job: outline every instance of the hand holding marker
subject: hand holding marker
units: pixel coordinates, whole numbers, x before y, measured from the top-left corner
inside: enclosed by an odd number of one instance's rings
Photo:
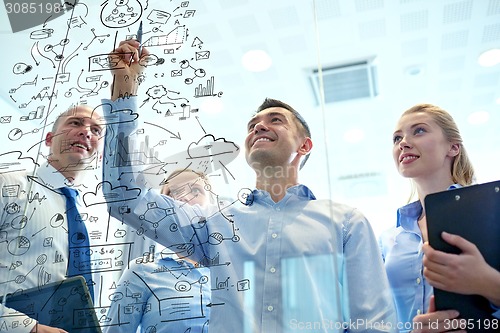
[[[137,41],[138,41],[140,45],[139,44],[138,54],[139,58],[141,57],[142,49],[142,37],[143,33],[142,26],[142,22],[141,20],[137,33]]]

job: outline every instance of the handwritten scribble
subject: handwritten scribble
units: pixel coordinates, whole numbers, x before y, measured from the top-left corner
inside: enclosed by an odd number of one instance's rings
[[[233,142],[200,130],[200,119],[206,116],[198,103],[200,97],[223,97],[215,74],[208,66],[213,55],[202,32],[193,27],[198,15],[195,2],[174,0],[167,2],[144,0],[104,0],[100,2],[68,2],[63,9],[68,13],[58,20],[48,20],[20,37],[25,39],[15,61],[8,64],[8,91],[2,92],[13,106],[12,110],[4,110],[0,116],[1,133],[6,144],[0,156],[0,178],[1,184],[0,207],[4,213],[0,225],[0,250],[8,256],[0,256],[0,284],[9,292],[24,290],[34,286],[39,287],[58,281],[68,265],[66,249],[59,244],[67,236],[69,223],[58,186],[62,184],[78,190],[82,203],[77,222],[87,225],[90,247],[71,246],[70,250],[84,259],[76,268],[83,272],[93,271],[97,280],[90,283],[99,289],[94,311],[101,326],[126,325],[126,316],[138,311],[145,313],[159,308],[164,309],[157,323],[145,328],[147,332],[154,332],[156,325],[174,322],[186,322],[183,332],[189,332],[191,320],[201,319],[198,329],[207,330],[210,307],[224,305],[211,303],[205,298],[213,283],[209,273],[196,275],[197,269],[176,261],[163,263],[151,269],[150,273],[163,280],[168,274],[174,294],[163,296],[154,292],[158,299],[136,303],[139,291],[130,296],[125,282],[119,283],[122,272],[132,265],[148,265],[177,258],[186,259],[205,244],[240,241],[237,228],[207,233],[206,217],[198,216],[192,220],[193,232],[188,241],[172,245],[168,250],[155,242],[160,232],[175,232],[180,225],[171,222],[164,231],[161,223],[176,213],[175,209],[161,202],[152,201],[140,211],[142,227],[132,229],[110,214],[105,205],[117,202],[121,216],[131,214],[130,203],[146,193],[141,188],[113,185],[100,179],[101,163],[141,168],[138,172],[121,174],[122,179],[136,175],[144,176],[150,186],[147,191],[158,189],[174,169],[189,167],[221,178],[231,174],[229,164],[239,155],[239,147]],[[143,47],[149,48],[150,54],[139,59],[145,70],[138,78],[128,78],[141,84],[140,110],[121,109],[110,112],[101,125],[140,121],[143,125],[133,136],[125,137],[119,133],[108,133],[114,137],[110,146],[104,148],[104,157],[95,155],[71,161],[56,171],[61,172],[81,172],[88,176],[84,182],[71,178],[56,179],[47,163],[55,157],[48,153],[46,136],[52,129],[59,114],[76,105],[87,105],[101,114],[108,113],[110,105],[100,100],[108,95],[115,81],[110,72],[118,69],[119,60],[132,54],[111,53],[121,39],[134,38],[140,21],[144,24]],[[205,253],[200,264],[209,267],[231,264],[215,253]],[[88,312],[65,314],[78,318],[74,330],[87,328]],[[0,317],[0,327],[11,325],[28,326],[33,320],[18,321],[14,318]],[[123,313],[119,318],[107,312],[113,302],[124,302]],[[220,201],[217,207],[221,212],[240,201]],[[139,281],[144,289],[149,287],[148,277],[141,276]],[[116,159],[108,160],[105,156],[111,149],[117,152]],[[62,315],[63,306],[59,303],[50,310]],[[207,189],[217,196],[217,190],[206,183]],[[141,146],[139,150],[129,150],[130,146]],[[237,285],[242,291],[246,285],[242,282]],[[150,121],[161,115],[161,121]]]

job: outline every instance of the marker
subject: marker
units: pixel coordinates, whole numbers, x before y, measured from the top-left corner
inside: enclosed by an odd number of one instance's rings
[[[137,33],[137,41],[140,43],[138,51],[139,57],[139,58],[141,57],[142,49],[142,37],[143,33],[142,28],[142,22],[141,20]]]

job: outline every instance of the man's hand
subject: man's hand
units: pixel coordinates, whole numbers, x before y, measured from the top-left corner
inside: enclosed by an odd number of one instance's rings
[[[139,42],[135,40],[127,40],[120,42],[119,46],[108,56],[114,78],[113,83],[111,86],[111,98],[113,101],[120,97],[125,97],[137,94],[137,91],[139,82],[138,80],[145,67],[139,63],[140,59],[149,55],[149,51],[143,46],[140,57],[138,52]]]
[[[413,320],[413,325],[414,329],[410,333],[435,333],[452,331],[452,328],[460,327],[459,323],[459,319],[455,319],[459,316],[459,312],[455,310],[437,311],[435,309],[434,296],[432,296],[430,300],[429,308],[427,313],[415,316]],[[461,330],[459,331],[453,331],[456,332],[467,332]]]
[[[452,254],[435,250],[426,242],[422,248],[425,255],[423,260],[424,268],[424,275],[427,280],[432,286],[443,290],[467,295],[474,294],[480,295],[489,299],[493,304],[498,305],[500,302],[500,273],[492,267],[486,263],[480,252],[474,244],[459,236],[443,232],[442,235],[443,240],[461,250],[461,254]]]
[[[33,333],[68,333],[68,332],[62,329],[48,326],[39,324],[38,324],[34,326],[34,328],[30,331]]]

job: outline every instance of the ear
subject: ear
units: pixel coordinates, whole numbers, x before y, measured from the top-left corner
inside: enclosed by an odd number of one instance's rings
[[[49,147],[53,146],[52,145],[52,139],[54,136],[52,132],[48,132],[46,135],[45,141],[45,145]]]
[[[459,154],[460,150],[460,144],[456,143],[453,144],[452,143],[448,152],[448,156],[453,157],[457,156]]]
[[[299,148],[297,152],[299,155],[304,156],[308,154],[312,149],[313,145],[311,138],[307,137],[306,137],[303,142],[301,146]]]

